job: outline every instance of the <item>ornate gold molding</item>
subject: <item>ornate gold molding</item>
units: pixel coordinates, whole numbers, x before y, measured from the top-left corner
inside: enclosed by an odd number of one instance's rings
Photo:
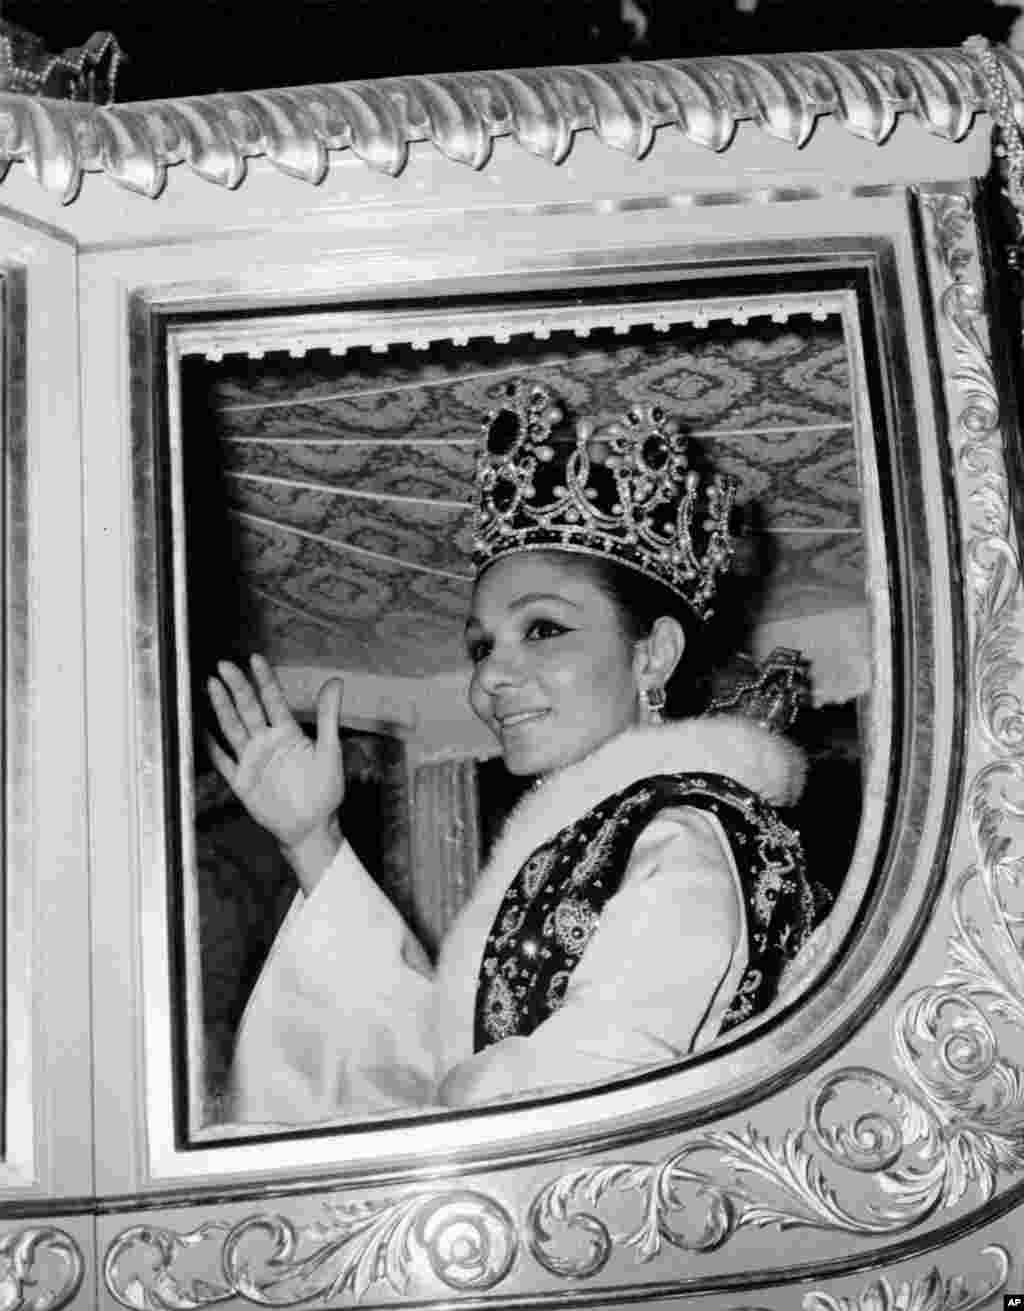
[[[122,1231],[109,1246],[104,1260],[103,1273],[107,1289],[119,1304],[135,1311],[165,1311],[213,1306],[234,1296],[233,1291],[222,1283],[198,1277],[185,1278],[174,1271],[173,1266],[178,1257],[209,1242],[219,1245],[230,1228],[225,1222],[212,1221],[184,1233],[153,1225],[138,1225]],[[136,1273],[130,1273],[126,1267],[135,1267]],[[149,1266],[144,1274],[137,1272]]]
[[[728,147],[740,122],[751,121],[770,135],[800,147],[809,139],[820,116],[830,116],[853,135],[879,144],[892,132],[900,115],[911,115],[938,136],[957,141],[967,133],[976,114],[990,108],[991,91],[976,52],[954,49],[774,55],[405,77],[102,107],[0,94],[0,179],[13,161],[23,162],[40,184],[67,204],[77,196],[85,173],[102,173],[118,185],[154,198],[163,190],[170,166],[184,163],[203,179],[231,188],[242,184],[249,159],[263,157],[286,174],[316,184],[325,177],[331,152],[348,150],[372,167],[394,176],[403,172],[413,143],[428,142],[448,158],[478,170],[486,164],[496,138],[510,136],[526,151],[559,164],[569,155],[577,132],[593,131],[602,143],[638,159],[650,149],[656,130],[673,126],[695,143],[718,152]],[[1016,105],[1024,101],[1024,60],[1002,50],[997,55]]]
[[[211,1222],[185,1233],[142,1225],[127,1230],[112,1243],[105,1264],[106,1286],[117,1302],[131,1311],[198,1311],[239,1298],[252,1305],[310,1307],[344,1296],[357,1305],[369,1292],[386,1289],[396,1296],[424,1293],[423,1276],[430,1271],[447,1292],[484,1292],[495,1287],[510,1272],[516,1256],[514,1228],[506,1212],[483,1194],[464,1192],[406,1198],[402,1203],[328,1205],[329,1220],[298,1228],[278,1215],[254,1215],[232,1228],[224,1222]],[[995,1259],[997,1271],[990,1283],[972,1293],[963,1274],[944,1279],[937,1266],[920,1276],[894,1284],[886,1275],[871,1281],[856,1295],[846,1296],[817,1289],[802,1296],[801,1311],[976,1311],[1005,1288],[1013,1262],[1005,1246],[991,1243],[981,1254]],[[210,1240],[218,1247],[223,1279],[178,1278],[171,1269],[177,1256]],[[148,1279],[122,1273],[121,1261],[137,1266],[142,1253],[156,1253]],[[260,1252],[260,1244],[271,1244],[269,1253]],[[736,1311],[759,1311],[747,1306]]]
[[[81,1250],[73,1238],[61,1229],[51,1226],[38,1226],[14,1231],[0,1237],[0,1305],[7,1311],[55,1311],[68,1305],[79,1291],[84,1275],[84,1260]]]
[[[386,1290],[399,1297],[431,1289],[442,1294],[484,1292],[497,1286],[513,1268],[519,1248],[515,1223],[505,1208],[492,1197],[469,1189],[448,1188],[410,1194],[390,1201],[326,1201],[320,1219],[300,1227],[281,1214],[261,1213],[246,1218],[233,1227],[215,1220],[183,1235],[164,1228],[137,1226],[120,1233],[110,1246],[104,1261],[105,1284],[117,1302],[133,1311],[167,1311],[207,1307],[237,1297],[259,1305],[321,1305],[346,1295],[358,1303],[368,1292]],[[178,1256],[207,1242],[214,1244],[221,1271],[221,1280],[181,1279],[171,1269]],[[125,1271],[138,1268],[140,1254],[155,1253],[148,1281]]]

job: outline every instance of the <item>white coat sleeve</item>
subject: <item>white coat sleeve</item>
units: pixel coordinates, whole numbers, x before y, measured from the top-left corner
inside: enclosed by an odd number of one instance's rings
[[[232,1075],[234,1120],[282,1124],[308,1123],[350,1115],[370,1115],[436,1103],[437,1078],[432,975],[425,954],[386,895],[382,892],[346,843],[309,898],[299,894],[278,934],[246,1008],[236,1042]]]
[[[439,1094],[444,1105],[459,1106],[602,1082],[641,1069],[681,1059],[714,1036],[747,964],[745,917],[731,850],[718,821],[693,809],[679,809],[659,817],[646,827],[635,845],[621,888],[606,904],[597,927],[573,973],[562,1005],[528,1037],[504,1039],[463,1061],[447,1074]]]

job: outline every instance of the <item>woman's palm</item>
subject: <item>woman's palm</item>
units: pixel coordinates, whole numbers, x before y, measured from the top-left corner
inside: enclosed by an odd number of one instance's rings
[[[337,809],[343,795],[344,785],[340,750],[332,753],[318,752],[313,743],[293,719],[292,723],[271,725],[265,730],[251,737],[238,762],[233,784],[233,790],[254,819],[274,834],[283,845],[295,845],[312,829]]]
[[[282,689],[269,665],[257,656],[251,661],[255,687],[237,667],[225,661],[218,666],[219,678],[209,680],[208,691],[222,734],[234,752],[234,758],[214,741],[209,743],[212,760],[253,819],[274,835],[285,846],[296,846],[308,836],[327,825],[341,803],[345,788],[338,724],[341,696],[341,682],[331,679],[321,691],[317,709],[317,737],[315,743],[301,729],[287,705]]]

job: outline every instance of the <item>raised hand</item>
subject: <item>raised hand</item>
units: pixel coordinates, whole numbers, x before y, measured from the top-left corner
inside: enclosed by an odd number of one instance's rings
[[[218,664],[219,677],[208,679],[208,692],[222,733],[234,756],[210,737],[208,745],[213,763],[252,817],[279,841],[308,892],[342,841],[335,816],[344,794],[344,777],[338,727],[343,684],[339,679],[327,680],[317,699],[317,741],[310,740],[293,717],[272,667],[260,656],[251,659],[252,683],[238,667],[226,661]]]

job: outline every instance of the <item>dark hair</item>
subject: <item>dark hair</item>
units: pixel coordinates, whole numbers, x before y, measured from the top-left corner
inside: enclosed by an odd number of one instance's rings
[[[704,624],[683,600],[663,584],[633,569],[605,557],[579,554],[575,555],[595,583],[613,603],[625,636],[633,643],[649,638],[656,621],[663,616],[676,620],[682,627],[686,640],[683,656],[666,685],[666,718],[685,718],[700,714],[707,708],[711,693],[711,644],[707,639]]]

